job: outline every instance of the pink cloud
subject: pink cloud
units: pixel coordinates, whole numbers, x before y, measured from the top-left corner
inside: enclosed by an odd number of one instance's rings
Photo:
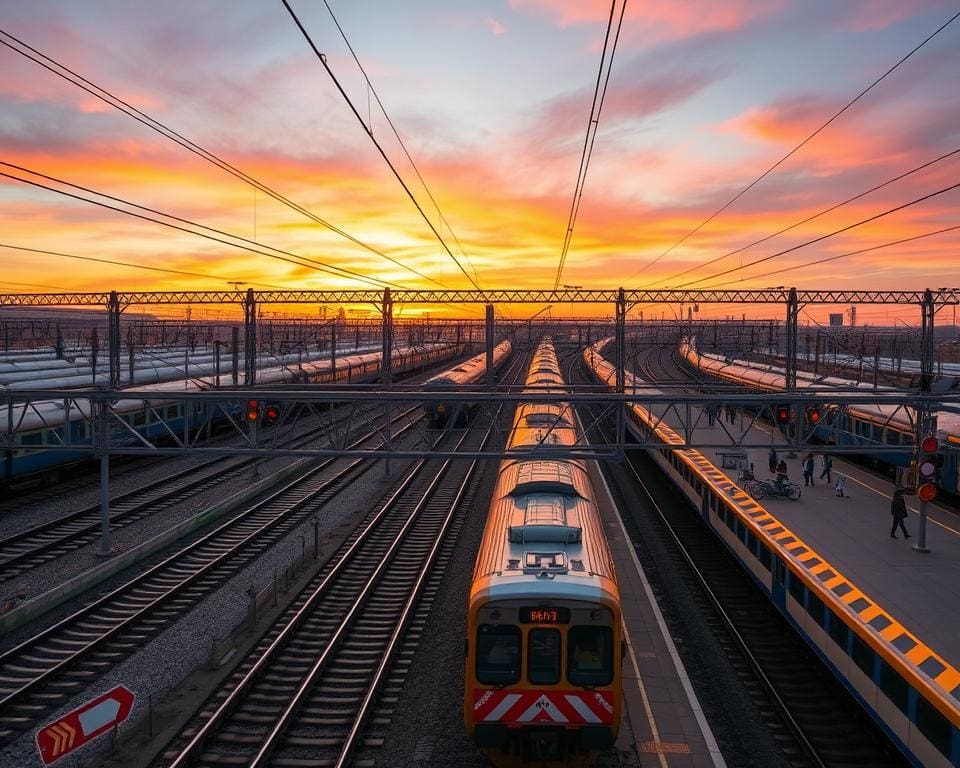
[[[752,0],[733,0],[721,3],[714,0],[688,0],[682,3],[671,0],[647,0],[641,3],[628,5],[624,25],[628,29],[638,27],[642,30],[638,36],[644,40],[672,40],[695,36],[711,32],[735,31],[760,18],[771,14],[783,7],[783,0],[759,3]],[[609,17],[611,4],[605,0],[580,0],[573,2],[566,0],[509,0],[513,9],[552,17],[560,27],[606,22]]]
[[[496,19],[492,17],[485,17],[484,22],[487,27],[495,36],[499,36],[505,34],[506,28]]]

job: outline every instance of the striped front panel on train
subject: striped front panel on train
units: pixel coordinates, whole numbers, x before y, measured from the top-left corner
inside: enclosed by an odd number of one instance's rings
[[[473,689],[473,703],[474,719],[475,723],[496,723],[514,727],[540,724],[580,726],[585,725],[612,725],[614,713],[613,692],[606,690],[553,690],[549,691],[535,690],[482,689]]]

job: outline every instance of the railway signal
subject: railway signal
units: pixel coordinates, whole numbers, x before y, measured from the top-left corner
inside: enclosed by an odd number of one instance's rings
[[[939,455],[939,442],[935,435],[928,435],[921,440],[917,466],[918,474],[918,480],[917,495],[920,500],[926,502],[932,501],[936,495],[936,478],[941,459]]]
[[[818,406],[808,407],[806,411],[806,418],[808,423],[815,426],[820,422],[822,415]]]
[[[257,400],[251,400],[253,399],[247,401],[246,418],[248,422],[255,423],[259,417],[259,404]]]
[[[776,421],[779,425],[785,425],[790,423],[791,419],[790,405],[782,404],[776,407],[775,415]]]
[[[280,405],[275,403],[267,403],[263,409],[264,422],[271,425],[276,423],[279,419],[281,411],[280,410]]]

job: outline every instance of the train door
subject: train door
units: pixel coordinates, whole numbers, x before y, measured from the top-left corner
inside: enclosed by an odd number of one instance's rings
[[[775,556],[773,559],[773,569],[772,590],[771,594],[774,604],[782,611],[786,612],[786,604],[785,600],[786,590],[786,568],[781,559]]]

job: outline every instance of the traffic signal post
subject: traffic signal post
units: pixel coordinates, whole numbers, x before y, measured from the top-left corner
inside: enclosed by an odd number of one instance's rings
[[[930,553],[926,540],[927,516],[927,504],[936,497],[936,483],[940,458],[939,453],[940,446],[936,434],[936,416],[928,416],[926,424],[921,430],[922,437],[918,442],[917,471],[917,496],[920,501],[919,508],[919,522],[917,542],[912,548],[919,553]]]

